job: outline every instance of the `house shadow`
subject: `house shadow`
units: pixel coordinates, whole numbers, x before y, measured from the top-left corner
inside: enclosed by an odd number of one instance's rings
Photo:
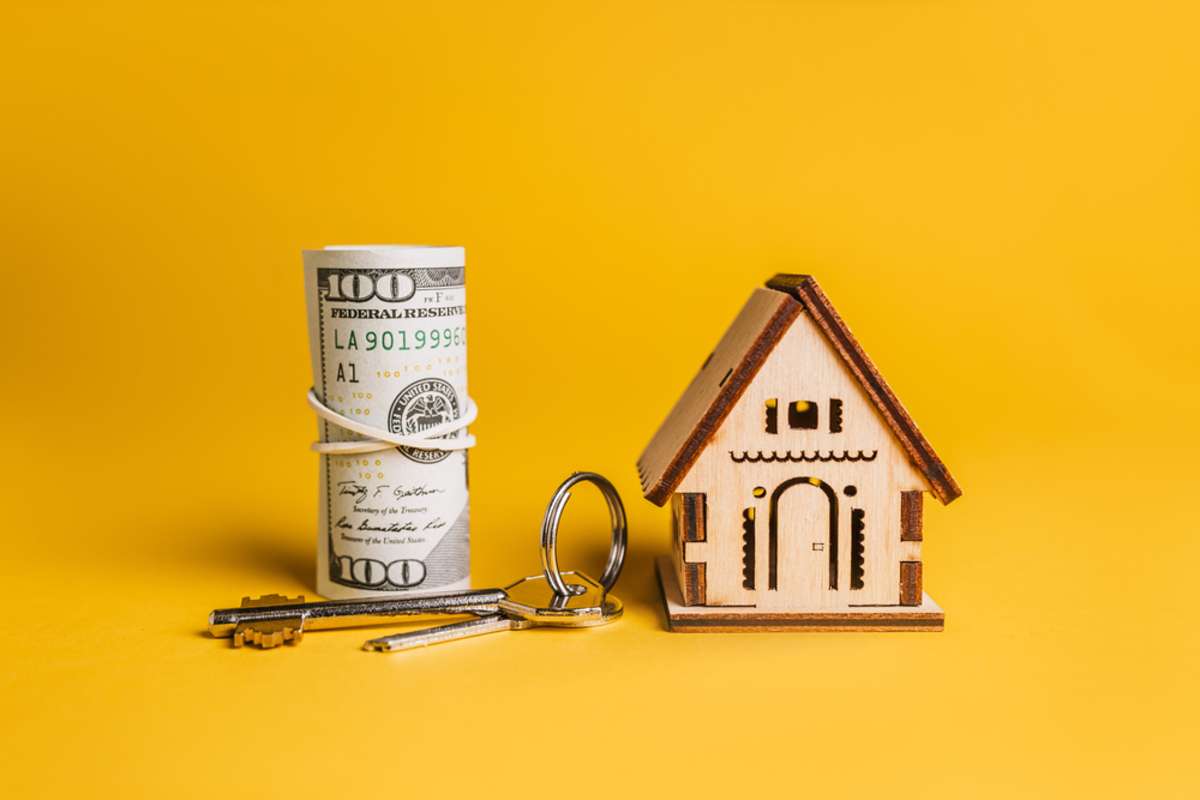
[[[626,613],[650,613],[655,615],[665,630],[667,625],[661,593],[654,563],[661,553],[657,551],[644,551],[631,541],[627,552],[623,569],[613,592],[622,602]],[[574,559],[560,556],[560,570],[578,569],[598,580],[604,569],[609,552],[604,532],[588,537],[588,544],[580,547]]]

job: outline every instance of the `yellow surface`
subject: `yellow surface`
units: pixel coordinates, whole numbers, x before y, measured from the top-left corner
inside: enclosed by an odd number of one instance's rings
[[[499,796],[924,797],[1197,796],[1196,490],[1200,205],[1197,16],[1189,3],[926,2],[209,4],[9,3],[0,14],[0,215],[4,243],[3,384],[4,611],[0,614],[0,793],[6,797]],[[633,546],[621,587],[628,618],[607,630],[509,634],[390,657],[358,651],[363,631],[314,633],[296,650],[237,652],[201,633],[206,611],[254,592],[312,593],[316,477],[299,249],[328,243],[417,240],[468,247],[471,387],[482,409],[472,461],[474,580],[488,586],[533,568],[535,528],[551,489],[573,467],[612,475],[630,506]],[[927,512],[926,589],[949,613],[943,635],[674,635],[663,632],[650,559],[667,549],[668,513],[639,499],[632,462],[751,288],[777,270],[814,271],[966,489],[960,502]],[[600,536],[599,501],[571,512],[574,537]],[[572,544],[563,562],[596,559],[591,545]]]

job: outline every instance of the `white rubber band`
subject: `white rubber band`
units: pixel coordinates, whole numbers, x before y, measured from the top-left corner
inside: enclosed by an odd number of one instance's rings
[[[330,409],[317,396],[311,387],[307,395],[307,402],[320,418],[351,432],[370,437],[366,440],[338,442],[315,441],[311,446],[312,451],[324,454],[356,454],[380,451],[400,446],[428,450],[461,450],[473,447],[476,441],[473,435],[465,432],[466,427],[476,419],[478,413],[476,404],[470,397],[466,398],[463,412],[457,419],[426,429],[418,435],[401,435],[364,424]],[[440,438],[460,431],[466,434],[453,438]]]

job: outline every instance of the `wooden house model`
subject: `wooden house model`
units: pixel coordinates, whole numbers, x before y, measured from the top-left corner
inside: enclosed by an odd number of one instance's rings
[[[657,564],[671,630],[942,630],[943,612],[922,590],[923,493],[928,491],[945,505],[961,495],[961,489],[811,276],[781,274],[755,290],[640,457],[638,464],[643,494],[656,505],[672,504],[674,553]]]

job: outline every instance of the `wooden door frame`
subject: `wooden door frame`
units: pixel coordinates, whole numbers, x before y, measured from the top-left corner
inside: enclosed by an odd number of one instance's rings
[[[768,590],[777,590],[778,586],[777,568],[778,564],[778,502],[784,492],[796,485],[809,485],[821,489],[829,502],[829,534],[827,543],[828,553],[829,589],[838,590],[838,500],[836,492],[826,483],[815,477],[804,476],[788,479],[779,484],[772,492],[769,505],[768,564]]]

